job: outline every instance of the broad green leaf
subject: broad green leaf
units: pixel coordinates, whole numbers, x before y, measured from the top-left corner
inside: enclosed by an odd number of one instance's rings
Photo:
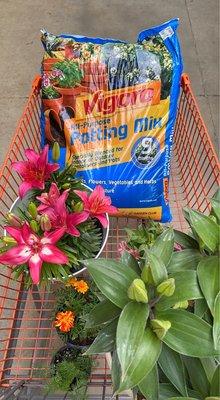
[[[148,262],[149,262],[152,275],[154,281],[156,286],[160,284],[163,281],[167,279],[167,277],[168,277],[166,268],[162,260],[162,258],[160,258],[155,254],[150,251],[146,251],[146,254]]]
[[[208,380],[210,383],[212,379],[216,368],[216,363],[214,357],[212,358],[201,358],[200,360],[202,364]]]
[[[127,389],[133,388],[140,383],[147,374],[151,371],[158,359],[161,349],[161,342],[153,332],[149,328],[145,330],[143,337],[142,335],[142,340],[138,347],[138,348],[130,366],[127,371],[126,375],[122,376],[122,381],[119,389],[118,394]]]
[[[197,399],[193,397],[194,398],[190,397],[173,397],[168,399],[169,400],[181,400],[179,399],[186,400],[199,400]]]
[[[118,316],[121,312],[121,308],[119,308],[112,303],[112,302],[107,299],[105,299],[96,305],[85,318],[86,318],[86,323],[85,327],[86,329],[90,329],[101,325],[111,321],[112,320]]]
[[[111,375],[113,390],[113,392],[116,392],[120,386],[121,376],[121,368],[117,353],[117,352],[118,351],[114,350],[112,357]]]
[[[173,252],[174,244],[174,235],[173,228],[168,228],[159,236],[157,238],[155,242],[151,248],[151,250],[156,256],[162,260],[166,267],[169,263]]]
[[[128,287],[130,286],[134,279],[139,278],[139,276],[131,269],[130,269],[125,265],[117,261],[112,260],[108,259],[92,259],[84,261],[84,263],[100,291],[113,303],[118,307],[123,308],[129,301],[127,294]]]
[[[183,270],[196,270],[198,264],[202,257],[201,252],[200,254],[199,250],[193,249],[186,249],[181,251],[177,251],[173,253],[169,264],[167,267],[168,272],[171,273],[177,272]]]
[[[207,249],[208,250],[213,253],[216,249],[218,245],[219,239],[219,228],[216,222],[215,223],[212,219],[205,215],[197,211],[189,209],[186,210],[189,214],[191,227],[193,228],[198,236],[204,244]]]
[[[118,319],[114,319],[114,320],[109,323],[109,324],[104,326],[104,328],[100,331],[92,344],[85,353],[87,355],[97,354],[101,353],[105,353],[113,350],[113,349],[115,345],[116,332],[118,321]]]
[[[182,310],[177,310],[172,309],[157,313],[157,319],[169,320],[171,323],[171,327],[166,334],[163,340],[166,344],[174,350],[181,354],[186,355],[193,357],[208,357],[212,356],[217,355],[217,352],[215,351],[212,336],[212,327],[204,321],[195,315],[189,312]]]
[[[119,318],[117,329],[116,340],[118,357],[121,365],[123,377],[126,373],[135,356],[135,354],[141,342],[144,332],[149,314],[149,308],[147,304],[140,303],[134,302],[130,302],[123,309]]]
[[[202,299],[196,299],[194,305],[194,312],[198,317],[203,318],[204,314],[207,312],[208,308],[208,306],[206,301],[203,297]]]
[[[159,380],[157,366],[155,365],[153,369],[149,372],[139,384],[138,386],[143,396],[144,396],[149,400],[153,400],[158,399],[159,393]]]
[[[215,216],[217,220],[218,224],[220,221],[220,202],[215,199],[211,199],[210,201],[212,206],[211,214]]]
[[[125,265],[133,270],[138,274],[140,274],[141,271],[140,270],[138,262],[131,254],[126,251],[124,251],[121,257],[121,263]]]
[[[213,316],[214,310],[214,305],[215,299],[217,295],[220,290],[220,275],[219,260],[217,256],[213,256],[209,257],[206,257],[201,260],[198,265],[198,270],[197,268],[199,283],[210,310]]]
[[[214,306],[214,313],[213,332],[213,336],[215,348],[217,350],[220,352],[220,292],[219,292],[215,299]]]
[[[169,380],[183,396],[187,396],[186,379],[185,380],[184,366],[181,358],[179,354],[174,351],[164,344],[158,361],[160,366],[160,367]]]
[[[220,202],[220,188],[218,188],[215,193],[212,199],[214,199],[219,202]]]
[[[180,396],[180,394],[171,384],[167,383],[161,383],[159,386],[159,400],[166,400],[171,397],[176,396]]]
[[[173,295],[169,297],[162,297],[156,306],[156,310],[164,310],[171,307],[176,303],[181,301],[202,298],[203,296],[198,284],[196,271],[190,270],[186,271],[181,271],[168,276],[175,279],[175,290]]]
[[[209,395],[210,389],[210,384],[207,378],[205,371],[201,362],[198,358],[183,357],[183,360],[188,372],[190,381],[194,390],[195,390],[201,394],[203,398]]]
[[[199,249],[199,245],[197,241],[190,236],[185,233],[182,232],[177,230],[174,230],[174,237],[175,243],[176,243],[182,246],[183,248],[188,249]]]
[[[220,365],[218,365],[213,376],[211,383],[210,395],[213,396],[220,396]]]

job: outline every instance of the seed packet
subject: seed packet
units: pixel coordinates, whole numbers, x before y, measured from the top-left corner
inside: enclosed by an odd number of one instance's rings
[[[182,69],[182,58],[177,36],[178,20],[174,19],[162,25],[140,32],[136,43],[132,44],[113,39],[92,38],[65,34],[56,36],[42,30],[42,41],[45,51],[42,64],[42,144],[49,143],[51,147],[56,140],[61,146],[60,165],[73,164],[86,185],[93,188],[97,185],[102,185],[114,204],[119,210],[119,215],[133,216],[165,222],[171,221],[171,214],[169,206],[169,179],[174,127],[176,115]]]

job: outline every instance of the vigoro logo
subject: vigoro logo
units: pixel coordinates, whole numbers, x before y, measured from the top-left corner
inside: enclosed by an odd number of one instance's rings
[[[152,105],[160,103],[160,93],[161,85],[160,81],[156,81],[148,83],[111,91],[106,92],[98,91],[91,95],[81,96],[76,97],[76,114],[75,118],[78,120],[87,118],[91,116],[96,117],[105,117],[113,114],[118,111],[128,108],[138,108],[147,105],[151,104]]]

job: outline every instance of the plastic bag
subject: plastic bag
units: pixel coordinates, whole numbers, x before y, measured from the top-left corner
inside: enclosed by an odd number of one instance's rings
[[[178,20],[174,19],[164,24],[141,32],[135,45],[112,39],[89,38],[80,36],[66,35],[54,36],[45,31],[42,32],[42,40],[45,50],[42,66],[42,143],[48,142],[51,146],[57,140],[61,147],[61,157],[59,161],[62,167],[66,163],[74,163],[79,175],[89,187],[93,188],[98,184],[102,185],[121,215],[129,215],[166,222],[172,220],[169,205],[169,181],[171,152],[182,68],[182,60],[177,34]]]

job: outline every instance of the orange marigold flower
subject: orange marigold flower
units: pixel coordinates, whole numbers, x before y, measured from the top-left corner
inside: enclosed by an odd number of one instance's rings
[[[72,286],[74,287],[74,285],[77,280],[77,278],[73,277],[71,278],[69,278],[67,282],[66,281],[65,286],[69,287]]]
[[[74,312],[70,311],[67,311],[63,312],[59,312],[56,314],[56,318],[54,322],[55,327],[60,328],[58,329],[62,332],[69,332],[74,325],[75,316]]]
[[[77,279],[73,284],[73,286],[77,292],[84,294],[89,290],[89,286],[86,281],[82,280],[77,281]]]

